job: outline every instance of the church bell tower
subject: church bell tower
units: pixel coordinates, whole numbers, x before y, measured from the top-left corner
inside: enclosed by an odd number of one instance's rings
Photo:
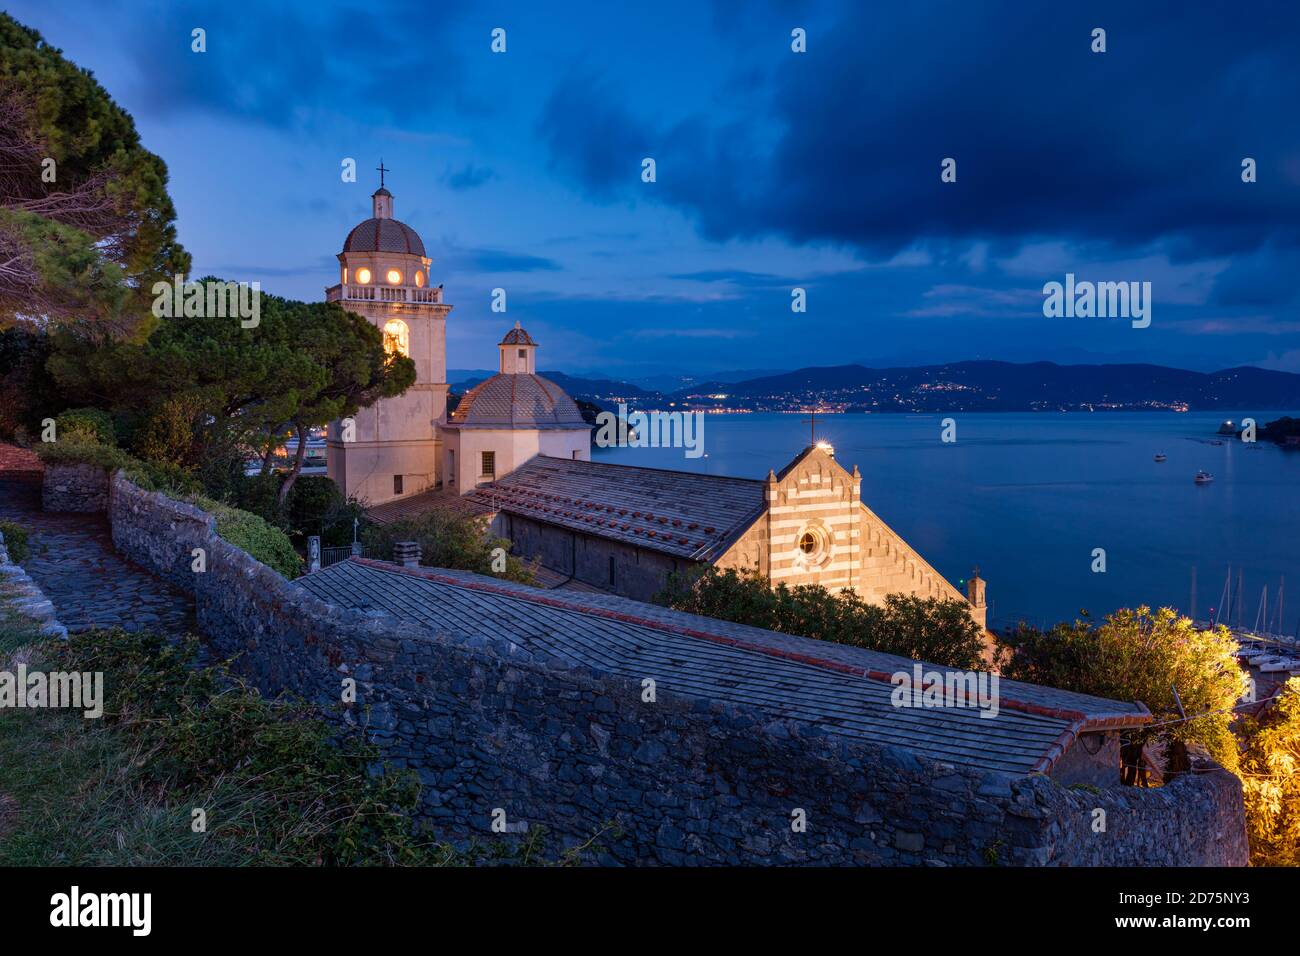
[[[339,283],[326,289],[326,299],[364,317],[382,331],[386,349],[409,356],[416,365],[416,381],[406,392],[359,410],[353,419],[330,423],[327,445],[327,473],[344,494],[372,506],[433,488],[440,481],[441,441],[438,428],[446,415],[446,318],[452,307],[443,302],[441,285],[431,286],[430,260],[416,231],[393,217],[393,197],[383,183],[387,170],[380,162],[381,185],[372,195],[372,216],[351,229],[339,257]]]

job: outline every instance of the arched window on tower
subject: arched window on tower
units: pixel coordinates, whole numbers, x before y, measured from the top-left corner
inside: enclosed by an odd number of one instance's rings
[[[391,354],[400,354],[409,358],[409,330],[407,324],[399,319],[389,319],[383,327],[385,350]]]

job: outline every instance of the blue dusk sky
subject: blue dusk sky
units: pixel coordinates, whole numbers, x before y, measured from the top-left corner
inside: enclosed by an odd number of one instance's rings
[[[495,367],[495,342],[517,318],[541,344],[540,367],[618,377],[841,364],[911,364],[967,359],[1152,362],[1206,370],[1248,364],[1300,372],[1300,4],[979,0],[815,3],[724,0],[640,3],[208,3],[20,0],[6,9],[94,75],[134,118],[146,145],[168,163],[181,240],[194,257],[194,272],[262,283],[269,292],[316,301],[336,279],[336,255],[350,227],[368,215],[382,156],[398,217],[420,232],[450,303],[449,367]],[[1082,279],[1152,282],[1152,325],[1135,330],[1126,319],[1044,318],[1042,286],[1070,272]],[[492,288],[508,290],[508,315],[490,312]],[[807,289],[807,313],[790,311],[792,287]],[[957,159],[957,183],[939,181],[943,158]],[[357,160],[358,183],[340,181],[343,158]],[[206,29],[207,53],[190,52],[193,28]],[[656,159],[657,183],[641,182],[642,158]],[[1257,160],[1258,182],[1242,183],[1243,158]],[[807,53],[791,52],[793,28],[806,30]],[[1091,52],[1093,28],[1106,29],[1106,53]],[[491,31],[506,30],[506,53],[491,52]]]

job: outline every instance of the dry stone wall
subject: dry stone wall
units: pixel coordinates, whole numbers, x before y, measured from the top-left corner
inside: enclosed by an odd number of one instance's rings
[[[107,508],[109,488],[109,475],[104,467],[87,463],[46,463],[42,487],[42,507],[47,512],[104,512]]]
[[[751,709],[661,692],[655,704],[642,703],[640,685],[524,651],[504,634],[497,640],[414,626],[383,613],[344,610],[319,601],[215,535],[213,520],[195,508],[137,488],[119,474],[113,479],[110,509],[115,544],[129,557],[194,592],[199,623],[213,648],[267,693],[289,691],[319,704],[337,720],[364,727],[393,767],[414,770],[423,784],[421,816],[441,838],[491,840],[494,815],[501,810],[510,835],[542,824],[566,846],[600,833],[601,862],[635,864],[1074,865],[1245,865],[1246,848],[1240,784],[1224,771],[1208,768],[1159,790],[1067,788],[1044,776],[1016,777],[920,759],[909,751],[839,738],[815,727],[773,720]],[[359,699],[350,708],[340,704],[343,680],[355,680]],[[194,547],[206,548],[206,572],[189,571]],[[1097,810],[1105,810],[1105,829],[1097,830]]]

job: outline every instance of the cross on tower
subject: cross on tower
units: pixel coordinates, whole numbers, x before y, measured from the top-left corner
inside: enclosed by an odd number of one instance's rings
[[[383,161],[381,157],[381,165],[377,169],[381,174],[381,188],[384,188],[384,176],[387,171],[391,171],[391,169],[387,169],[383,164]]]
[[[815,431],[815,422],[816,410],[814,409],[810,414],[811,417],[808,419],[800,420],[810,424],[810,446],[816,444]]]

